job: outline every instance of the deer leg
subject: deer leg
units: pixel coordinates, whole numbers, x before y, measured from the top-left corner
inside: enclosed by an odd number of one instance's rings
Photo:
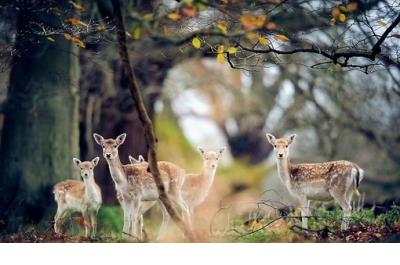
[[[158,201],[159,203],[163,218],[162,221],[156,241],[158,241],[164,237],[165,235],[166,230],[168,226],[168,224],[170,220],[170,216],[165,206],[161,200],[159,199]]]
[[[345,195],[340,195],[339,193],[335,192],[331,192],[332,197],[338,202],[341,207],[343,211],[343,215],[341,225],[341,230],[343,231],[348,229],[349,225],[352,208],[350,202],[348,202]]]
[[[124,219],[123,229],[122,238],[127,240],[130,233],[131,227],[131,215],[130,217],[131,210],[131,206],[129,203],[125,203],[123,207]]]
[[[90,233],[91,227],[90,221],[89,214],[87,210],[85,210],[82,214],[84,222],[85,232],[85,237],[88,238]]]
[[[174,203],[178,205],[182,212],[182,216],[185,222],[188,226],[190,230],[193,230],[193,227],[191,218],[189,208],[182,196],[180,191],[177,190],[175,194],[175,196],[173,196],[174,202]]]
[[[301,206],[302,224],[302,228],[304,229],[308,229],[308,218],[309,214],[310,200],[304,199],[303,201],[302,199]]]
[[[96,237],[97,229],[97,215],[98,211],[96,210],[95,210],[90,213],[90,219],[92,231],[91,232],[91,238],[95,238]]]

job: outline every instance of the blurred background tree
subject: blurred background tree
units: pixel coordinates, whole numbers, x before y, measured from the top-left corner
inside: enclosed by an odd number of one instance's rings
[[[155,122],[159,136],[159,151],[162,158],[177,162],[192,171],[198,168],[192,146],[203,145],[210,147],[229,146],[231,158],[224,162],[226,168],[234,168],[239,177],[232,171],[221,171],[225,182],[216,184],[231,187],[224,194],[248,188],[259,190],[280,184],[267,169],[261,175],[248,171],[250,167],[272,164],[269,158],[271,150],[264,137],[266,131],[279,135],[295,132],[300,134],[292,159],[298,162],[348,159],[356,162],[366,169],[368,177],[362,187],[371,202],[392,199],[400,187],[399,76],[399,4],[395,1],[372,0],[364,1],[279,1],[274,0],[256,1],[235,0],[217,1],[192,0],[176,1],[131,1],[122,1],[132,63],[138,76],[149,114]],[[72,155],[88,160],[100,154],[92,140],[93,131],[109,137],[128,132],[127,142],[121,147],[121,161],[128,164],[127,155],[147,154],[143,131],[119,63],[111,4],[108,0],[86,1],[18,1],[5,1],[0,4],[0,48],[1,52],[0,113],[0,177],[1,185],[0,218],[5,227],[12,222],[11,231],[24,224],[47,220],[54,209],[48,206],[52,202],[51,186],[56,180],[79,177],[72,171]],[[106,164],[102,160],[96,173],[107,205],[115,203],[115,193]]]

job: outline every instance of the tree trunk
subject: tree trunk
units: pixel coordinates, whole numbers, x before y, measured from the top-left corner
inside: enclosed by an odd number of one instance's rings
[[[1,230],[15,231],[24,224],[38,223],[43,220],[48,220],[54,214],[55,206],[52,191],[53,184],[62,179],[79,177],[73,167],[72,158],[78,155],[78,84],[79,70],[77,48],[61,36],[55,37],[55,42],[50,42],[44,37],[36,36],[29,31],[29,23],[37,19],[56,26],[59,20],[50,14],[43,12],[35,12],[27,7],[19,10],[18,18],[16,47],[19,53],[11,72],[10,84],[5,111],[5,118],[0,151],[0,219],[5,222]]]

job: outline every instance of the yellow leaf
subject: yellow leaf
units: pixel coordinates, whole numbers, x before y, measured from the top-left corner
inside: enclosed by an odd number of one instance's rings
[[[103,25],[98,25],[97,27],[96,25],[96,30],[97,32],[101,32],[106,30],[106,27]]]
[[[192,44],[195,48],[199,49],[201,46],[201,42],[199,38],[198,37],[194,37],[192,40]]]
[[[269,41],[266,37],[262,36],[260,36],[258,37],[258,41],[262,46],[266,46],[270,43]]]
[[[334,26],[336,23],[336,19],[335,18],[331,18],[330,23],[331,26]]]
[[[207,9],[207,5],[204,4],[200,2],[199,2],[197,3],[196,4],[197,10],[200,12],[206,10]]]
[[[386,24],[386,22],[382,19],[380,19],[376,22],[378,22],[378,24],[382,25],[380,26],[385,26]]]
[[[181,19],[181,15],[179,13],[175,12],[168,14],[168,18],[174,21],[177,21]]]
[[[351,2],[353,3],[349,3],[347,6],[348,13],[349,12],[353,12],[357,11],[358,7],[358,3],[356,2]]]
[[[274,36],[275,40],[284,42],[288,42],[289,40],[287,36],[286,38],[286,36],[282,34],[278,34]]]
[[[248,32],[245,34],[247,39],[251,40],[255,40],[258,39],[259,35],[258,33],[254,32]]]
[[[133,39],[138,40],[142,37],[141,36],[142,32],[140,27],[136,27],[133,32]]]
[[[69,2],[76,10],[81,12],[85,10],[85,9],[82,4],[74,2],[75,1],[69,1]]]
[[[71,40],[72,39],[72,35],[66,33],[64,34],[63,34],[65,39],[67,40]]]
[[[343,21],[344,23],[346,19],[346,15],[342,13],[341,13],[338,18],[339,21],[343,23]]]
[[[225,35],[227,32],[227,23],[223,21],[222,21],[217,24],[217,28],[223,32]]]
[[[229,47],[227,50],[228,53],[231,54],[235,54],[237,52],[237,48],[235,47]]]
[[[218,53],[216,58],[218,63],[223,64],[225,60],[224,54],[220,53]]]
[[[191,5],[193,2],[193,0],[184,0],[183,2],[187,5]]]
[[[339,10],[342,12],[347,12],[347,10],[348,12],[347,7],[343,6],[339,6]]]
[[[220,54],[224,52],[224,45],[219,45],[217,48],[217,53],[219,53]]]
[[[143,15],[143,19],[147,21],[153,19],[154,15],[153,13],[148,13]]]
[[[55,42],[55,39],[49,36],[48,38],[47,36],[47,40],[51,42]]]

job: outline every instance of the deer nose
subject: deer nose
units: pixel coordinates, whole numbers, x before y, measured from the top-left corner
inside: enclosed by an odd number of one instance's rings
[[[111,158],[111,154],[110,153],[106,153],[106,158]]]
[[[85,175],[87,178],[88,174],[89,173],[84,173],[84,177]]]
[[[278,155],[281,159],[283,156],[283,154],[278,154]]]

